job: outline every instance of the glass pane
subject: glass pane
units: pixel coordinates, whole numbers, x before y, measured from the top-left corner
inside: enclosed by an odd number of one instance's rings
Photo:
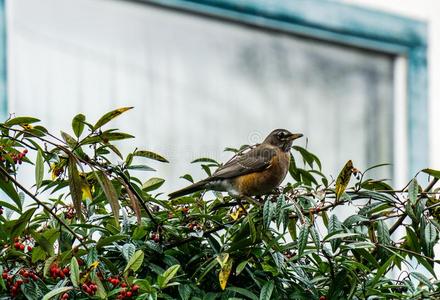
[[[274,128],[284,128],[304,133],[308,140],[308,147],[322,159],[325,172],[335,175],[348,159],[352,159],[359,170],[376,163],[392,162],[392,141],[393,57],[387,55],[284,34],[271,32],[198,16],[123,1],[69,0],[14,0],[8,2],[10,55],[9,75],[10,89],[10,111],[39,116],[53,128],[68,128],[75,113],[82,112],[94,118],[115,107],[133,105],[137,109],[117,121],[117,125],[137,135],[136,146],[161,152],[171,160],[171,164],[159,167],[159,175],[168,179],[166,190],[183,185],[177,178],[184,173],[191,172],[199,178],[203,175],[199,168],[188,163],[196,157],[208,156],[225,161],[230,154],[222,152],[225,147],[259,142]],[[389,178],[391,171],[384,168],[379,175]],[[305,138],[299,144],[305,145]]]

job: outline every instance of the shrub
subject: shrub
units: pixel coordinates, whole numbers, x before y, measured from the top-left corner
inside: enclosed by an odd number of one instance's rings
[[[134,137],[114,129],[104,129],[107,123],[131,108],[122,108],[107,113],[92,125],[81,113],[72,120],[72,133],[61,132],[60,138],[50,133],[33,117],[14,117],[0,124],[0,187],[5,195],[0,203],[0,243],[2,247],[0,254],[0,292],[2,299],[87,299],[91,298],[133,299],[391,299],[434,298],[440,294],[434,268],[437,263],[433,248],[438,240],[438,224],[439,189],[435,186],[440,177],[440,171],[429,169],[421,170],[432,180],[422,188],[414,177],[404,189],[394,189],[387,182],[368,178],[368,170],[358,171],[349,160],[335,181],[321,173],[320,159],[305,148],[293,146],[290,170],[291,182],[270,194],[246,204],[246,212],[239,208],[235,199],[220,193],[210,196],[199,193],[171,200],[156,191],[165,180],[153,177],[145,181],[134,176],[134,170],[152,171],[148,165],[138,163],[154,160],[166,163],[166,158],[147,150],[135,150],[124,157],[114,142]],[[28,189],[17,179],[24,163],[34,169],[34,185]],[[219,164],[214,159],[202,158],[195,161],[208,173]],[[334,213],[336,207],[352,207],[357,211],[345,219]],[[184,175],[185,180],[194,181],[190,175]]]

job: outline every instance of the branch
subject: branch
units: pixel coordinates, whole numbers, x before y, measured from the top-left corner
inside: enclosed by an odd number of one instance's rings
[[[0,172],[2,173],[10,180],[21,190],[26,194],[32,198],[38,205],[40,205],[50,214],[63,226],[83,245],[86,250],[88,250],[88,249],[87,245],[83,242],[81,237],[75,232],[70,228],[70,226],[57,216],[45,203],[40,200],[33,194],[23,186],[1,166],[0,167]]]

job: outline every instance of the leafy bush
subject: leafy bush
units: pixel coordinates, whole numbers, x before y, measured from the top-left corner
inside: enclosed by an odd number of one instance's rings
[[[246,204],[246,211],[240,209],[235,199],[218,192],[211,196],[200,193],[171,200],[156,191],[165,180],[153,177],[145,181],[132,175],[134,170],[153,170],[147,165],[133,163],[150,159],[166,163],[166,158],[147,150],[135,150],[124,157],[113,142],[133,137],[115,129],[104,129],[108,122],[130,108],[122,108],[105,114],[93,125],[81,113],[72,120],[72,133],[61,132],[60,139],[38,124],[39,120],[29,117],[14,117],[0,124],[0,187],[4,193],[0,211],[1,274],[0,285],[2,299],[86,299],[90,298],[129,299],[278,299],[405,299],[439,297],[439,285],[434,270],[436,263],[433,247],[437,243],[440,226],[438,222],[439,189],[435,186],[440,177],[440,171],[424,169],[432,180],[422,188],[415,178],[403,189],[395,189],[382,180],[368,179],[368,170],[358,171],[349,160],[335,181],[321,173],[321,161],[308,150],[297,146],[293,146],[290,170],[292,182],[271,194]],[[23,163],[33,167],[35,181],[30,189],[17,181]],[[208,172],[219,165],[215,160],[203,158],[196,161]],[[357,212],[343,219],[334,212],[340,206]],[[418,267],[418,271],[407,272],[409,266]],[[185,179],[192,181],[191,175],[184,175]]]

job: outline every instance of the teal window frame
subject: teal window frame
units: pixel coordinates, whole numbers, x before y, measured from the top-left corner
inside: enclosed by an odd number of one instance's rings
[[[429,160],[428,93],[427,48],[427,23],[402,16],[333,1],[321,0],[128,0],[180,11],[229,21],[266,30],[279,31],[330,42],[373,50],[407,58],[407,130],[408,152],[407,163],[409,176],[415,175],[417,171],[428,166]]]

